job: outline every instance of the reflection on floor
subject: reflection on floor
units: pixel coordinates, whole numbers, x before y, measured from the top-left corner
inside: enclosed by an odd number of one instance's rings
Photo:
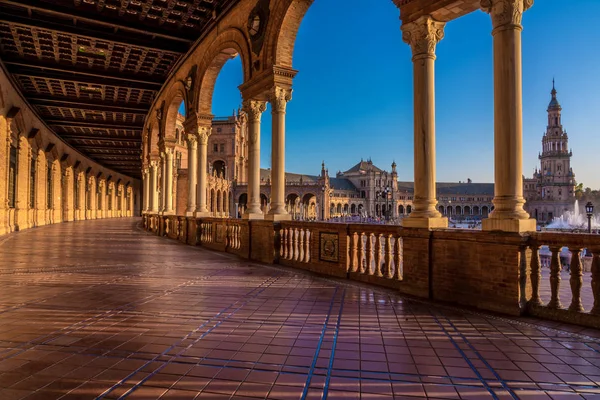
[[[157,398],[364,399],[393,398],[467,399],[600,398],[600,342],[596,331],[529,320],[501,318],[407,299],[383,289],[325,279],[279,267],[267,267],[149,235],[139,229],[139,219],[85,221],[42,227],[0,238],[0,400],[15,399]]]

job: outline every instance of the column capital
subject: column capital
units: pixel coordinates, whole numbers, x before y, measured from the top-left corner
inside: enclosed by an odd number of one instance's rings
[[[254,100],[244,100],[242,104],[242,110],[247,114],[249,122],[260,122],[261,117],[262,113],[266,110],[266,101]]]
[[[533,4],[535,0],[481,0],[480,6],[483,11],[491,15],[493,27],[495,29],[508,26],[521,27],[521,24],[523,12],[530,8]]]
[[[189,134],[187,135],[188,147],[192,149],[195,148],[196,148],[198,140],[198,135],[196,134]]]
[[[279,87],[274,87],[271,91],[269,95],[269,102],[271,103],[272,113],[286,113],[286,108],[287,102],[291,101],[292,97],[292,89],[285,88]]]
[[[412,22],[400,26],[403,33],[402,37],[404,41],[411,46],[413,54],[413,58],[426,56],[425,57],[435,58],[435,51],[437,43],[443,39],[444,33],[445,22],[440,22],[435,20],[430,16],[423,16]]]

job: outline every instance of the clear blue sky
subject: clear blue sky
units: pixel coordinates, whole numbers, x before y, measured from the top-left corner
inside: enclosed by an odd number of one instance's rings
[[[300,27],[294,55],[294,66],[299,72],[294,82],[293,100],[288,105],[286,147],[286,171],[317,174],[324,159],[331,175],[349,168],[361,159],[371,157],[376,165],[389,170],[392,160],[397,161],[400,180],[413,180],[413,139],[412,68],[410,47],[401,40],[399,12],[391,0],[373,1],[366,6],[364,0],[345,0],[343,8],[338,0],[315,0]],[[552,78],[556,78],[559,101],[563,107],[563,123],[569,134],[573,154],[572,165],[578,181],[593,188],[600,188],[598,153],[600,146],[596,117],[600,106],[600,86],[598,72],[600,64],[600,30],[596,28],[600,7],[599,0],[537,0],[532,8],[524,14],[523,24],[524,173],[528,178],[539,163],[537,158],[546,124],[546,109],[549,102]],[[493,89],[491,20],[488,14],[479,11],[447,24],[445,37],[437,47],[436,77],[437,181],[463,181],[470,177],[475,182],[493,182]],[[213,100],[213,114],[230,115],[241,103],[237,86],[243,82],[239,58],[226,63],[218,79]],[[270,168],[271,116],[269,107],[262,117],[261,166]]]

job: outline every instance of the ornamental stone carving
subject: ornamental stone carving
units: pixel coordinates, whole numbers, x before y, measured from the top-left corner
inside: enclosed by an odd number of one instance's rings
[[[194,150],[197,148],[198,138],[198,136],[194,134],[189,134],[187,135],[188,145],[189,149]]]
[[[535,0],[481,0],[481,9],[485,12],[490,14],[492,18],[492,23],[494,29],[504,26],[511,25],[520,27],[522,19],[523,12],[530,8],[533,4]]]
[[[249,122],[260,122],[262,113],[266,110],[266,101],[250,100],[244,100],[242,107],[246,114],[248,118]]]
[[[287,103],[292,99],[292,90],[279,87],[275,87],[271,92],[269,97],[269,101],[271,104],[272,112],[282,113],[286,113],[286,107]]]
[[[199,126],[198,129],[198,136],[197,134],[199,144],[206,146],[208,144],[208,140],[211,133],[211,129],[213,129],[209,126]]]
[[[431,16],[423,16],[413,22],[401,26],[403,40],[411,46],[414,57],[420,56],[435,57],[435,51],[437,43],[443,39],[445,23],[434,20]]]

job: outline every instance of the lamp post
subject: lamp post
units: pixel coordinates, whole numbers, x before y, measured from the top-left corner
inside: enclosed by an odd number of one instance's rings
[[[324,186],[323,185],[321,189],[322,191],[322,197],[321,216],[321,221],[325,221],[325,217],[324,219],[325,213],[325,193],[326,187]]]
[[[588,220],[588,233],[592,234],[591,233],[591,219],[593,214],[594,206],[591,202],[588,202],[585,206],[585,208]]]
[[[377,197],[385,197],[385,206],[386,208],[385,215],[384,215],[386,222],[389,218],[389,213],[388,200],[388,196],[391,191],[388,185],[383,191],[378,191],[376,194]]]

